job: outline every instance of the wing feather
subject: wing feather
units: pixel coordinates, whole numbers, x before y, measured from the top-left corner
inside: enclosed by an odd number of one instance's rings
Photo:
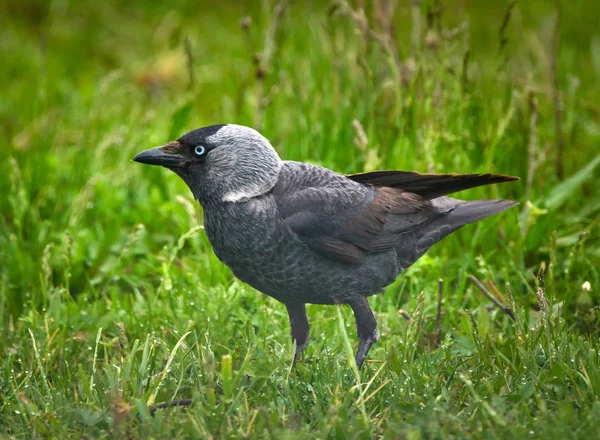
[[[422,174],[414,172],[404,171],[376,171],[372,172],[347,175],[348,178],[356,182],[364,184],[368,184],[380,187],[385,187],[398,188],[408,192],[415,193],[429,200],[463,190],[484,185],[520,180],[518,177],[494,174]]]
[[[278,203],[284,221],[301,240],[315,251],[345,263],[362,264],[369,253],[382,252],[392,248],[396,245],[400,236],[412,231],[438,217],[441,213],[435,209],[430,201],[418,195],[393,188],[370,188],[367,194],[359,192],[354,203],[330,204],[326,206],[326,200],[331,200],[328,188],[311,188],[308,190],[280,196]]]

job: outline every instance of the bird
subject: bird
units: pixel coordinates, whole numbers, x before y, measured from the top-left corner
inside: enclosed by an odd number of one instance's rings
[[[294,369],[309,340],[309,326],[305,304],[350,305],[356,321],[358,344],[355,360],[357,367],[361,367],[371,347],[379,338],[377,323],[367,297],[380,293],[437,242],[463,226],[518,205],[511,200],[488,200],[466,201],[450,198],[448,194],[478,186],[518,180],[518,177],[496,174],[422,174],[410,171],[376,171],[345,175],[317,165],[281,159],[271,143],[259,132],[249,127],[233,124],[219,124],[196,129],[167,144],[140,152],[132,161],[169,168],[184,181],[203,208],[205,232],[216,256],[243,282],[284,304],[287,310],[295,351],[292,365]]]

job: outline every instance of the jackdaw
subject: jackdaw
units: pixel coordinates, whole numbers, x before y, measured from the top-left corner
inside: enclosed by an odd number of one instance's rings
[[[165,145],[141,152],[132,159],[141,163],[164,166],[182,177],[204,209],[205,231],[217,257],[230,268],[239,279],[284,304],[288,311],[292,338],[295,343],[294,366],[308,342],[310,332],[304,304],[350,304],[355,316],[359,343],[355,359],[357,366],[361,366],[370,348],[379,338],[376,321],[366,298],[381,292],[433,245],[463,225],[482,219],[515,206],[516,202],[504,200],[464,201],[447,197],[451,193],[483,185],[518,180],[517,177],[492,174],[422,174],[405,171],[381,171],[344,175],[316,165],[282,160],[267,139],[254,129],[232,124],[222,124],[196,129]]]

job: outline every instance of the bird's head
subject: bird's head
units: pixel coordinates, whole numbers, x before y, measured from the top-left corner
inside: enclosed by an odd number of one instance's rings
[[[276,183],[281,165],[281,160],[269,141],[258,132],[252,128],[231,124],[222,124],[196,129],[165,145],[147,150],[136,155],[133,160],[141,163],[164,166],[179,175],[187,184],[196,198],[202,203],[217,202],[238,202],[269,192]]]

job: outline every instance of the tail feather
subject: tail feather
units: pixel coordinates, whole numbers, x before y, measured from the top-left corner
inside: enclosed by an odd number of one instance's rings
[[[416,240],[416,246],[409,254],[400,256],[407,268],[410,265],[426,252],[430,247],[461,227],[465,225],[485,218],[501,212],[519,204],[509,200],[495,200],[463,201],[445,197],[433,200],[435,206],[436,205],[442,209],[448,209],[447,213],[437,218],[430,223],[423,229],[421,234]]]
[[[440,218],[439,220],[455,228],[454,231],[462,226],[485,218],[501,212],[518,205],[518,203],[510,200],[480,200],[476,201],[469,201],[460,203],[444,217]]]

